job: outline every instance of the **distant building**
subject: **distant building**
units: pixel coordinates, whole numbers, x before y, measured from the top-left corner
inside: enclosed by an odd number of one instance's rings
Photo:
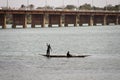
[[[42,8],[44,7],[38,7],[35,9],[40,10],[44,9]]]
[[[60,11],[64,9],[65,8],[60,7],[56,7],[55,10],[59,10]]]
[[[11,10],[13,8],[9,7],[1,7],[2,10]]]

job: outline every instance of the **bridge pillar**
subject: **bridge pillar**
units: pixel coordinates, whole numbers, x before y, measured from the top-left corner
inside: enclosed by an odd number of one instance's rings
[[[117,16],[116,19],[116,25],[119,25],[119,16]]]
[[[118,16],[118,23],[120,26],[120,16]]]
[[[75,16],[75,21],[74,26],[77,27],[78,21],[78,15]]]
[[[59,27],[63,26],[62,25],[62,15],[60,14],[50,14],[49,17],[49,27],[52,27],[53,24],[58,24]]]
[[[65,16],[65,20],[64,23],[67,28],[68,24],[74,24],[74,26],[77,26],[77,15],[66,14]]]
[[[107,14],[106,16],[105,14],[104,18],[103,22],[104,20],[103,25],[107,25],[107,19],[106,21],[107,17]]]
[[[35,28],[35,25],[41,25],[41,27],[45,27],[45,14],[32,14],[32,22],[31,27],[34,28]]]
[[[0,24],[4,30],[6,27],[6,14],[0,14]]]
[[[90,21],[89,25],[92,26],[93,26],[94,22],[93,21],[93,17],[95,16],[91,15],[90,17]]]
[[[16,25],[23,25],[23,28],[26,28],[27,26],[27,21],[26,14],[13,14],[13,23],[12,28],[16,28]]]
[[[62,20],[63,22],[62,18],[62,14],[60,17],[59,23],[59,27],[62,27]]]

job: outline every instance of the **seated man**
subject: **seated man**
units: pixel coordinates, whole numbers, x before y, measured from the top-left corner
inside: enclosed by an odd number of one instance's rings
[[[67,55],[67,57],[72,57],[72,56],[68,50]]]

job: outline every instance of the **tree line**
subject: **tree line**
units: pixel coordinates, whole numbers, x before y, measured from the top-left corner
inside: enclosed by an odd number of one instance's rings
[[[120,11],[120,4],[116,5],[114,5],[114,6],[110,4],[106,6],[102,7],[91,6],[91,4],[90,4],[84,3],[86,4],[81,5],[78,7],[74,5],[67,5],[63,7],[56,7],[48,6],[40,7],[34,8],[36,7],[32,4],[28,5],[30,6],[21,5],[20,9],[28,9],[32,10],[37,9],[48,9],[52,10],[56,9],[63,10],[61,9],[70,10],[102,10],[115,11]]]
[[[26,6],[23,4],[20,6],[18,10],[32,10],[39,9],[37,10],[44,9],[55,10],[53,9],[58,10],[64,10],[62,9],[67,10],[102,10],[115,11],[120,11],[120,4],[116,5],[114,5],[114,6],[110,4],[106,6],[102,7],[91,6],[91,4],[84,3],[86,4],[81,5],[78,7],[74,5],[68,5],[60,7],[53,7],[48,5],[43,7],[39,7],[35,8],[35,5],[31,4],[27,6]],[[1,9],[15,9],[10,7],[9,8],[5,7],[1,7]]]

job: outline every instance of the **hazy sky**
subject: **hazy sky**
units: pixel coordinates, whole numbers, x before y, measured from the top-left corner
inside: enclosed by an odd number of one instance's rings
[[[92,4],[93,1],[93,4],[93,5],[98,6],[100,6],[101,7],[106,5],[106,1],[108,5],[109,4],[113,4],[112,5],[120,4],[120,0],[8,0],[8,5],[11,7],[20,7],[21,5],[22,4],[27,5],[27,1],[29,1],[29,4],[34,4],[35,6],[36,7],[41,6],[41,7],[45,6],[45,5],[47,1],[47,5],[53,6],[57,7],[55,6],[63,6],[63,3],[65,5],[70,4],[78,6],[78,4],[81,5],[85,3],[87,3]],[[7,4],[7,0],[0,0],[0,7],[6,6]]]

